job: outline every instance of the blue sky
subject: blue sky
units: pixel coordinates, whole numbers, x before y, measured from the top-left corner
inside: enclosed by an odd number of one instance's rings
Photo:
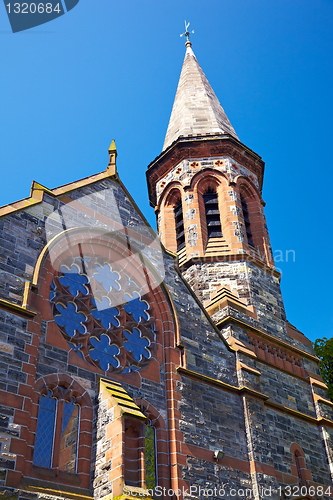
[[[283,271],[282,288],[288,320],[312,339],[333,335],[332,284],[332,171],[330,149],[332,145],[333,31],[333,0],[271,0],[145,1],[80,0],[79,4],[69,13],[47,24],[25,32],[12,34],[4,5],[0,3],[0,42],[1,70],[0,91],[1,127],[0,131],[1,205],[28,196],[33,179],[50,188],[105,170],[109,143],[115,138],[118,151],[118,170],[121,178],[151,224],[155,227],[154,212],[148,203],[145,175],[146,166],[161,152],[185,51],[183,38],[178,37],[184,28],[184,19],[191,21],[193,48],[198,60],[223,106],[241,141],[263,157],[266,164],[263,197],[267,204],[266,214],[272,245],[278,260],[275,264]]]

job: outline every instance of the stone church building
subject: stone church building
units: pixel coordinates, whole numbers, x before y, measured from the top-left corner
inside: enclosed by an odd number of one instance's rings
[[[148,194],[156,213],[159,241],[122,183],[116,167],[117,152],[113,141],[109,150],[109,164],[102,173],[50,190],[33,181],[30,197],[1,208],[0,299],[1,496],[4,500],[41,499],[103,500],[145,498],[191,499],[250,498],[328,498],[332,496],[333,410],[310,341],[287,321],[280,289],[280,275],[275,268],[264,214],[262,194],[264,163],[260,156],[240,141],[196,59],[188,39],[185,58],[162,152],[147,168]]]

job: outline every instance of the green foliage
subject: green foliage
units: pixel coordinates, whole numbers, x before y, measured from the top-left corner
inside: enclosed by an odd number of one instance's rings
[[[319,366],[322,377],[328,387],[328,394],[329,398],[333,401],[333,338],[327,339],[325,336],[324,338],[316,340],[313,345],[315,353],[321,360]]]

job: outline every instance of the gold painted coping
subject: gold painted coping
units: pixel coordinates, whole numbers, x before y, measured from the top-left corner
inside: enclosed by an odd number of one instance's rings
[[[316,386],[327,391],[328,387],[322,379],[315,378],[312,376],[310,376],[310,383],[314,386]]]
[[[236,365],[236,369],[237,371],[242,370],[246,371],[252,374],[257,376],[261,376],[261,372],[258,370],[245,364],[238,361],[237,361]]]
[[[319,403],[324,404],[328,406],[333,407],[333,402],[316,394],[313,394],[314,401]]]
[[[229,391],[245,395],[247,394],[263,401],[264,405],[265,405],[283,413],[286,413],[296,418],[306,421],[315,425],[325,425],[329,427],[333,427],[333,421],[323,417],[316,418],[300,412],[270,400],[270,397],[259,392],[243,386],[239,388],[196,372],[178,366],[177,371],[185,376],[201,380],[207,383]]]
[[[222,301],[229,305],[229,302],[235,309],[240,311],[254,318],[254,310],[253,306],[246,306],[246,304],[240,301],[231,291],[224,287],[216,294],[216,295],[213,299],[204,304],[206,309],[208,313],[212,316],[217,312],[222,309],[221,307]]]
[[[34,485],[28,485],[22,484],[21,488],[26,491],[37,493],[40,495],[50,495],[54,497],[67,498],[74,500],[92,500],[95,498],[92,496],[84,495],[79,493],[75,493],[64,490],[51,489],[51,488]]]
[[[177,370],[179,373],[192,378],[197,378],[217,387],[227,390],[231,392],[242,393],[246,392],[260,399],[265,400],[269,399],[269,396],[259,392],[251,389],[244,386],[240,387],[233,386],[224,382],[205,375],[199,373],[182,367],[178,367]]]
[[[89,176],[78,181],[69,183],[51,190],[40,184],[35,181],[32,182],[30,197],[6,205],[0,208],[0,217],[14,212],[40,203],[43,201],[44,193],[54,197],[64,194],[79,188],[84,187],[96,182],[116,175],[116,169],[107,168],[106,170],[100,173]]]
[[[100,385],[109,392],[112,397],[116,400],[117,404],[121,409],[123,414],[136,417],[146,421],[147,418],[129,395],[123,388],[120,383],[101,378],[100,381]]]
[[[29,318],[33,318],[37,313],[28,309],[25,307],[8,301],[3,299],[0,299],[0,309],[8,311],[8,312],[17,313],[22,316],[25,317]]]
[[[171,307],[174,321],[173,321],[175,328],[176,343],[177,347],[181,347],[182,348],[184,347],[181,342],[180,325],[177,311],[171,294],[168,288],[164,282],[161,285],[161,287],[167,296],[167,298],[169,302],[169,306]]]

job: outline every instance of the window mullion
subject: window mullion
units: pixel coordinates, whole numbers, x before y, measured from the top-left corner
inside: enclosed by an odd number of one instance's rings
[[[58,400],[57,403],[57,408],[56,421],[54,438],[53,455],[52,461],[53,467],[53,468],[58,469],[59,469],[59,464],[60,446],[62,434],[63,411],[64,409],[64,400]]]

